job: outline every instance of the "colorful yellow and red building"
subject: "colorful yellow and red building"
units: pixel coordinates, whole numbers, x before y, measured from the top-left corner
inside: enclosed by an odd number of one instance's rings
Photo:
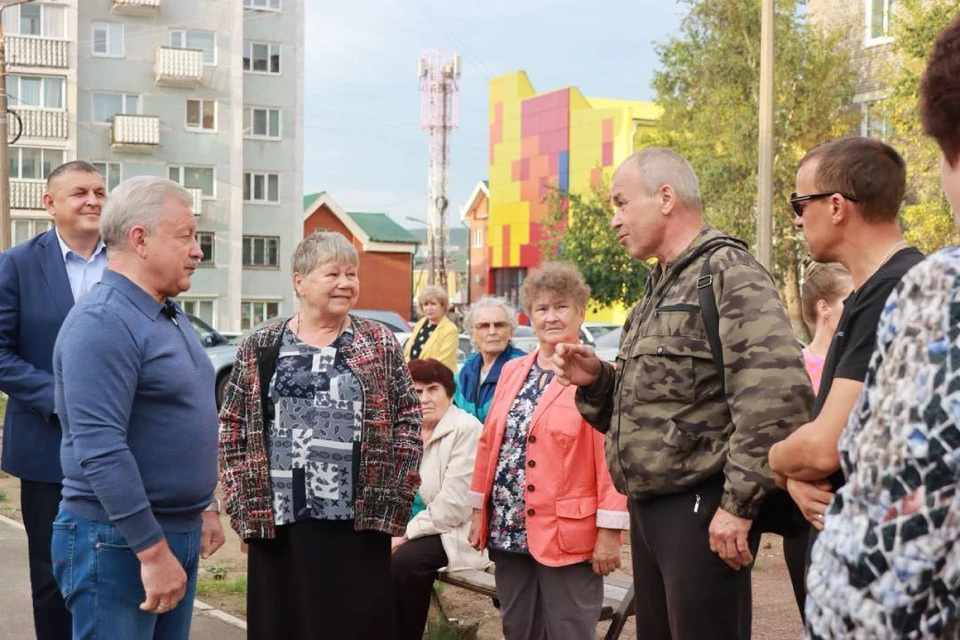
[[[485,241],[487,275],[483,279],[486,293],[501,295],[516,303],[520,286],[528,270],[541,264],[545,222],[548,214],[547,197],[552,186],[573,193],[583,192],[596,185],[633,151],[634,135],[638,127],[655,127],[660,112],[656,104],[645,102],[585,97],[575,86],[537,94],[525,72],[518,71],[492,79],[490,86],[489,193],[481,215],[473,215],[468,207],[463,216],[471,227],[471,238],[482,236]],[[618,319],[622,311],[607,310],[591,315],[592,319]],[[471,281],[471,299],[478,287]]]

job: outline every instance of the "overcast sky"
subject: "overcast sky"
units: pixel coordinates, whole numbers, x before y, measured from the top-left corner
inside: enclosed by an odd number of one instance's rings
[[[650,82],[658,63],[653,44],[665,41],[676,29],[680,15],[675,0],[605,0],[597,4],[580,0],[488,0],[484,3],[448,0],[306,0],[305,135],[304,193],[325,190],[348,211],[384,211],[406,226],[417,226],[404,217],[426,218],[427,136],[420,128],[420,96],[416,69],[421,52],[428,49],[459,50],[462,60],[460,128],[453,133],[451,147],[450,211],[455,219],[478,180],[487,179],[489,79],[505,73],[524,69],[537,93],[575,85],[587,96],[643,100],[653,99]]]

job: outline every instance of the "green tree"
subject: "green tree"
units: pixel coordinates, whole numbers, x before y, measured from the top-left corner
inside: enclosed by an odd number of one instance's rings
[[[630,306],[641,298],[650,269],[648,265],[632,259],[620,245],[617,234],[610,226],[612,212],[609,197],[610,182],[606,179],[603,184],[582,194],[566,194],[555,188],[547,198],[548,212],[545,223],[546,239],[543,243],[544,257],[549,260],[567,260],[577,265],[591,289],[591,301],[595,309],[621,303]]]
[[[653,132],[639,131],[634,148],[656,145],[670,147],[686,157],[697,172],[709,222],[754,245],[757,192],[758,124],[761,0],[684,0],[686,15],[680,20],[680,33],[656,47],[661,65],[653,80],[657,103],[664,109],[660,127]],[[775,21],[776,57],[775,65],[774,260],[773,271],[796,329],[802,334],[806,332],[800,317],[799,290],[799,267],[807,250],[801,236],[794,230],[787,200],[794,187],[798,162],[808,149],[849,132],[857,115],[848,107],[853,96],[855,75],[841,33],[825,33],[821,28],[808,24],[797,0],[778,0]]]
[[[926,61],[937,35],[960,11],[960,0],[902,0],[898,3],[897,18],[894,27],[894,55],[881,71],[883,83],[888,87],[887,96],[879,104],[880,113],[887,123],[890,133],[887,141],[899,151],[906,161],[908,169],[908,189],[902,214],[907,239],[927,253],[938,250],[944,246],[960,242],[952,212],[942,193],[939,170],[939,150],[934,140],[924,134],[917,112],[917,104],[920,80]]]

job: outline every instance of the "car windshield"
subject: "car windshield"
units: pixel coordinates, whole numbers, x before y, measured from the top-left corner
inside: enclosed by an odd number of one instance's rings
[[[229,343],[229,341],[199,318],[190,314],[186,314],[201,343],[205,347],[211,347]]]
[[[622,333],[622,327],[617,327],[605,333],[600,337],[596,339],[596,348],[615,348],[619,347]]]

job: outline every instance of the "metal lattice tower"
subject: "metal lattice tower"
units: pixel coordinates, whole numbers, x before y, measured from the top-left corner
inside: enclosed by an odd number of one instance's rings
[[[450,134],[459,124],[459,79],[461,74],[459,53],[445,55],[437,50],[430,50],[423,53],[420,59],[418,72],[422,97],[421,118],[422,128],[429,136],[428,177],[428,204],[427,211],[428,233],[427,243],[428,283],[447,287],[447,247],[450,239],[445,215],[449,204],[448,191],[448,172],[450,161]]]

